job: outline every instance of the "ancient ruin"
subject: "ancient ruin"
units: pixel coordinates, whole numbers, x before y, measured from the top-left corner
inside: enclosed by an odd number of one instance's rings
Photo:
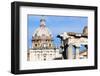
[[[83,33],[79,33],[69,32],[65,32],[57,36],[57,37],[61,39],[61,46],[62,52],[64,59],[74,59],[87,58],[88,56],[88,29],[86,25],[83,30]],[[81,44],[82,45],[87,48],[85,49],[87,50],[82,51],[81,53],[80,48]],[[73,52],[73,47],[75,50],[75,55]]]

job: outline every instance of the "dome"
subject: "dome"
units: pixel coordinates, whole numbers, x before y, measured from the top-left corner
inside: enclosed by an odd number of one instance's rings
[[[36,37],[42,38],[46,37],[44,38],[51,38],[51,33],[48,28],[47,28],[45,23],[45,19],[42,18],[40,21],[40,27],[35,30],[33,34],[33,37],[37,38]]]
[[[51,33],[48,28],[47,28],[45,23],[45,19],[42,18],[40,21],[40,27],[37,28],[34,32],[32,36],[32,48],[37,49],[50,49],[54,48],[53,44],[53,40],[51,34]]]
[[[33,37],[37,36],[38,37],[42,37],[43,36],[47,37],[51,37],[51,33],[48,29],[47,27],[40,27],[38,28],[37,28],[33,34]]]

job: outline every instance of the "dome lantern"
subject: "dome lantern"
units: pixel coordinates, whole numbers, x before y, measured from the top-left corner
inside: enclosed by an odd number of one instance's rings
[[[46,21],[43,16],[42,17],[40,21],[40,27],[45,27],[46,23],[45,25],[45,22]]]

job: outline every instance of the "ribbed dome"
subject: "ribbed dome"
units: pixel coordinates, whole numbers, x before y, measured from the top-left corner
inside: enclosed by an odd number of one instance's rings
[[[33,34],[33,37],[37,37],[35,36],[39,37],[43,37],[43,36],[47,37],[51,37],[51,33],[48,29],[47,27],[41,27],[37,28]]]
[[[36,37],[42,38],[46,37],[44,38],[48,37],[51,38],[51,33],[48,28],[47,28],[45,23],[45,19],[42,18],[40,21],[40,27],[36,29],[34,33],[33,32],[33,37],[37,38]]]
[[[32,37],[32,47],[35,49],[50,49],[54,48],[53,44],[53,40],[51,34],[51,33],[48,28],[47,28],[45,23],[45,19],[42,18],[40,21],[40,27],[35,30]]]

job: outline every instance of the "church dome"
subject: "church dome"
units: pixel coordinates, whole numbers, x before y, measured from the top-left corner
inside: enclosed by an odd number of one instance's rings
[[[54,48],[53,45],[53,40],[51,35],[52,35],[48,28],[47,28],[45,23],[45,19],[42,18],[40,21],[40,27],[37,28],[34,32],[32,38],[32,48],[37,49],[50,49]]]
[[[33,32],[33,37],[37,38],[36,37],[42,38],[46,37],[44,38],[49,38],[47,37],[51,38],[51,34],[50,30],[46,27],[45,20],[46,19],[41,19],[40,22],[40,27],[36,29],[34,33]]]
[[[33,34],[33,37],[37,36],[38,37],[46,36],[45,37],[51,36],[51,32],[49,31],[47,27],[40,27],[38,28],[37,28]]]

